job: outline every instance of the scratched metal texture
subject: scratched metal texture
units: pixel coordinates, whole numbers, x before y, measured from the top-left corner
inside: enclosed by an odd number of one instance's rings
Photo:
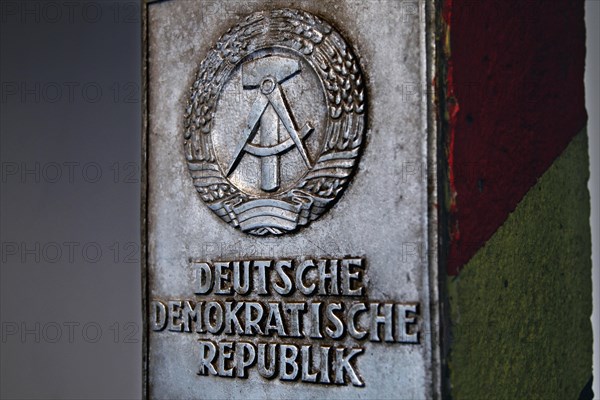
[[[366,351],[358,360],[358,368],[365,383],[364,387],[311,384],[264,379],[251,369],[248,380],[197,375],[197,334],[145,331],[145,395],[151,399],[316,398],[341,399],[426,399],[438,397],[440,384],[439,372],[436,249],[436,220],[432,205],[435,199],[435,121],[429,84],[433,75],[433,39],[427,30],[434,22],[426,2],[382,1],[181,1],[151,2],[146,5],[145,46],[146,72],[145,129],[146,184],[143,198],[145,217],[145,304],[152,300],[194,299],[190,258],[209,261],[284,258],[288,259],[354,256],[366,259],[368,282],[366,302],[419,302],[421,342],[417,345],[358,342]],[[366,139],[355,176],[339,201],[320,218],[297,232],[281,236],[255,237],[234,229],[209,210],[198,196],[189,174],[183,150],[183,114],[198,65],[222,34],[252,12],[286,7],[305,10],[331,23],[344,37],[360,59],[368,93]],[[356,346],[357,342],[347,337],[327,344]],[[296,302],[303,297],[290,297]]]

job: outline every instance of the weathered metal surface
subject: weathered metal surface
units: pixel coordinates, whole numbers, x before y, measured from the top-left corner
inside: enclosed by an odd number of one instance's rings
[[[435,215],[433,210],[435,179],[435,138],[428,86],[432,76],[432,43],[427,34],[429,13],[423,2],[304,1],[206,2],[166,1],[146,5],[147,130],[146,247],[146,395],[151,398],[430,398],[439,396],[439,368]]]

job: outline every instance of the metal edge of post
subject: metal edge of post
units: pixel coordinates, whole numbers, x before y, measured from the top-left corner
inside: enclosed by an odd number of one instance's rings
[[[155,4],[171,0],[141,0],[142,57],[141,70],[141,88],[142,92],[141,101],[142,112],[141,141],[141,212],[140,216],[141,242],[140,250],[141,254],[142,304],[142,364],[142,399],[150,399],[149,364],[149,337],[150,331],[148,318],[149,312],[149,293],[147,260],[148,258],[148,211],[147,207],[149,183],[148,172],[148,146],[149,128],[148,101],[149,77],[148,64],[149,12],[148,8],[151,4]]]
[[[445,114],[447,110],[446,105],[446,91],[447,55],[444,48],[444,43],[447,34],[443,19],[444,0],[434,0],[429,4],[432,11],[428,32],[431,36],[428,42],[431,52],[429,61],[432,69],[430,73],[432,95],[430,119],[432,118],[431,125],[435,131],[432,138],[431,146],[432,158],[430,166],[432,172],[431,181],[437,191],[435,202],[431,204],[431,212],[437,219],[437,229],[431,238],[437,240],[436,263],[438,295],[438,305],[437,309],[439,321],[438,337],[439,371],[438,388],[441,399],[451,399],[450,373],[448,363],[451,339],[450,305],[447,290],[447,257],[450,240],[449,227],[449,211],[446,207],[449,195],[447,189],[449,171],[448,167],[447,142]]]
[[[149,369],[148,358],[149,354],[148,309],[148,283],[147,262],[148,252],[147,248],[148,218],[147,214],[148,186],[148,107],[148,20],[148,6],[151,0],[141,0],[141,48],[142,52],[141,73],[141,114],[142,118],[141,123],[141,177],[140,194],[141,198],[140,215],[140,235],[141,244],[140,248],[141,256],[141,267],[142,315],[142,399],[149,399],[149,393],[148,381]]]
[[[438,42],[438,34],[439,0],[430,1],[424,0],[421,4],[421,13],[424,26],[422,30],[425,52],[425,59],[426,70],[422,87],[426,92],[422,98],[426,105],[427,143],[427,170],[426,183],[428,200],[427,237],[427,259],[429,271],[430,319],[431,330],[430,334],[432,377],[432,399],[439,399],[445,398],[443,391],[443,365],[445,364],[442,339],[443,325],[443,301],[441,297],[443,269],[440,263],[441,255],[440,231],[441,227],[439,200],[440,187],[439,176],[440,160],[442,160],[439,131],[439,80],[437,76],[438,54],[437,50]]]

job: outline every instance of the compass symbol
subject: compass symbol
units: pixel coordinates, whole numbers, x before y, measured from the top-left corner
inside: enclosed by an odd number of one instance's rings
[[[339,200],[357,167],[366,136],[367,90],[359,59],[352,47],[333,26],[319,17],[303,11],[285,8],[253,13],[229,29],[216,43],[199,65],[184,113],[184,152],[193,184],[201,199],[213,213],[225,223],[247,234],[258,236],[288,234],[314,222]],[[241,170],[247,166],[250,175]],[[240,91],[250,96],[239,96]]]
[[[257,97],[250,110],[245,128],[242,133],[242,138],[236,147],[233,158],[227,169],[227,177],[235,170],[245,153],[261,158],[261,189],[268,192],[275,191],[279,188],[279,156],[296,146],[304,162],[308,168],[312,168],[312,164],[302,140],[309,136],[314,129],[310,122],[305,123],[301,130],[297,130],[297,125],[286,101],[281,85],[299,73],[301,69],[299,61],[283,56],[268,56],[263,58],[249,61],[242,65],[242,80],[243,88],[247,90],[259,89]],[[280,125],[283,125],[289,136],[286,140],[280,142]],[[260,145],[255,145],[251,143],[260,130]]]

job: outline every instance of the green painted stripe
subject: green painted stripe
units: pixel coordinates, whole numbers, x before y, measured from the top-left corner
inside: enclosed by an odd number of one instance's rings
[[[576,399],[591,375],[593,342],[590,316],[592,311],[590,209],[588,189],[589,167],[587,144],[587,134],[585,130],[577,135],[561,155],[530,190],[503,225],[457,276],[448,281],[453,327],[450,360],[452,395],[455,400],[468,399]]]

